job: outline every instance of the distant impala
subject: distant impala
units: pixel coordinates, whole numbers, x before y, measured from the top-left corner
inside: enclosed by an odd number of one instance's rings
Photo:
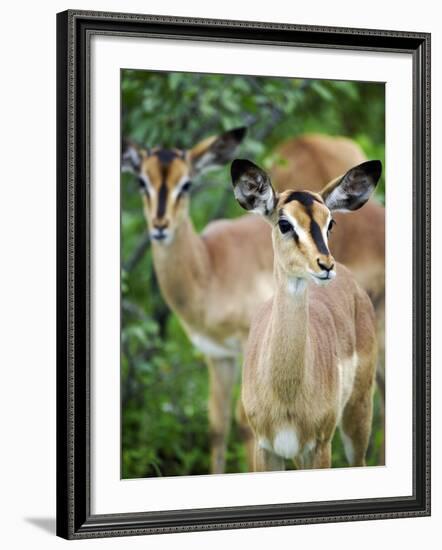
[[[233,387],[238,376],[238,360],[248,333],[252,316],[256,306],[270,297],[273,291],[272,280],[273,257],[270,233],[266,223],[257,216],[244,216],[235,220],[221,220],[210,223],[200,236],[196,233],[189,215],[190,192],[193,178],[206,169],[229,162],[246,133],[246,128],[238,128],[218,136],[206,139],[190,150],[156,148],[152,149],[128,145],[123,152],[123,167],[138,175],[145,215],[151,236],[154,267],[162,293],[169,306],[177,315],[190,340],[205,355],[210,374],[209,405],[209,418],[211,437],[211,473],[223,473],[225,465],[225,453],[231,417]],[[250,468],[253,462],[253,446],[252,435],[239,401],[237,407],[237,417],[241,434],[248,446]]]

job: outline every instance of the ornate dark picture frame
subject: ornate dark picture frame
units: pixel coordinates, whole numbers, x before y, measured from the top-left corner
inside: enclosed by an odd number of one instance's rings
[[[422,516],[430,515],[430,34],[418,33],[233,21],[195,19],[159,16],[93,12],[69,10],[57,15],[57,317],[57,535],[69,539],[284,525]],[[413,394],[413,496],[340,501],[150,512],[92,515],[90,507],[90,315],[90,262],[89,113],[89,41],[94,34],[210,41],[215,41],[405,53],[411,54],[413,59],[413,205],[413,331]]]

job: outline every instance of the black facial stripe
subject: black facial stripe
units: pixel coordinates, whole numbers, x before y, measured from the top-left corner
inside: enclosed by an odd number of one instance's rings
[[[310,226],[310,231],[312,238],[318,249],[322,254],[329,254],[329,251],[324,240],[321,229],[317,222],[313,219],[312,206],[315,201],[321,204],[324,204],[321,200],[308,192],[300,191],[294,191],[285,199],[284,204],[295,200],[301,203],[304,207],[306,212],[311,219]]]
[[[168,193],[168,189],[165,181],[163,181],[160,188],[158,196],[158,202],[157,217],[161,219],[164,215],[166,210],[167,197]]]
[[[290,193],[286,199],[285,198],[284,205],[291,201],[296,200],[302,204],[306,207],[310,207],[314,201],[321,202],[318,198],[307,192],[297,191],[293,191],[295,192]]]
[[[310,232],[315,243],[319,251],[323,254],[328,255],[329,251],[324,241],[322,233],[320,228],[317,222],[313,219],[311,219]]]
[[[179,157],[178,153],[176,151],[167,149],[159,149],[154,152],[154,154],[159,160],[161,164],[166,165],[170,164],[173,159]]]

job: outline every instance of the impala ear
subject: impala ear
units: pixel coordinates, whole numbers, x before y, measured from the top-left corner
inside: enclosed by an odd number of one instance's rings
[[[226,164],[232,160],[236,152],[238,147],[243,140],[247,131],[247,127],[239,127],[217,136],[210,137],[200,142],[191,149],[188,154],[192,169],[192,173],[196,175],[208,169]]]
[[[277,201],[277,196],[267,173],[249,160],[243,159],[235,159],[231,166],[231,174],[235,197],[241,206],[245,209],[265,216],[269,216],[274,212]]]
[[[143,157],[148,156],[149,153],[147,149],[139,146],[127,139],[125,137],[122,142],[122,148],[121,167],[122,171],[130,172],[135,174],[139,174]]]
[[[350,169],[345,175],[337,178],[331,182],[322,190],[321,195],[326,205],[330,211],[353,211],[362,207],[368,200],[372,194],[379,180],[382,170],[382,163],[378,160],[371,160]]]

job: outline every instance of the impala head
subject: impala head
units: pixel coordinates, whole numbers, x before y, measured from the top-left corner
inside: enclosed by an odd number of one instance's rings
[[[290,278],[313,280],[316,284],[328,284],[335,276],[334,259],[329,250],[328,238],[334,224],[333,213],[338,211],[345,212],[356,210],[365,204],[374,190],[381,174],[382,166],[380,161],[367,161],[351,169],[344,175],[333,180],[319,193],[307,191],[285,191],[279,195],[274,189],[266,172],[248,160],[235,159],[231,167],[231,173],[235,196],[241,206],[247,210],[263,215],[273,225],[273,240],[275,259],[282,271]]]
[[[217,136],[210,137],[200,142],[189,150],[182,150],[175,148],[168,149],[160,147],[151,149],[137,146],[131,143],[123,144],[122,161],[122,169],[134,173],[138,178],[145,214],[152,239],[160,243],[167,244],[171,242],[178,226],[188,215],[190,193],[193,179],[206,170],[226,164],[232,159],[238,147],[246,133],[246,127],[240,127]]]

